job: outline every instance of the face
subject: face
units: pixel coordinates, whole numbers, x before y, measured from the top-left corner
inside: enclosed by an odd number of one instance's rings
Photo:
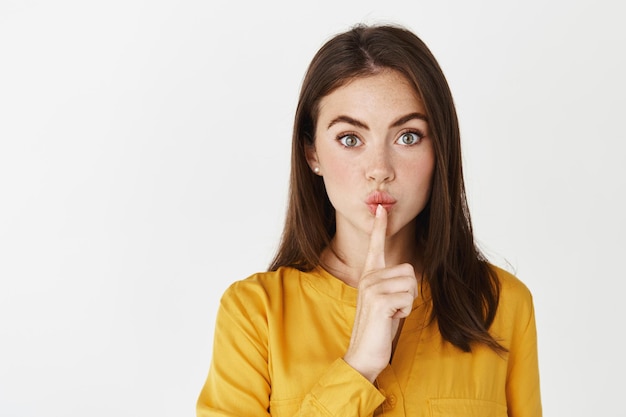
[[[386,70],[375,75],[357,78],[334,91],[320,101],[314,145],[307,150],[307,160],[312,169],[322,176],[330,200],[336,211],[337,233],[370,233],[377,205],[382,204],[389,212],[387,236],[403,232],[414,235],[415,219],[428,202],[434,168],[434,149],[429,133],[429,127],[424,106],[419,96],[403,75],[391,70]]]

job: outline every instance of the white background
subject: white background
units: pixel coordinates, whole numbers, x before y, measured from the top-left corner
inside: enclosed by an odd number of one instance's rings
[[[544,414],[548,416],[626,416],[623,405],[625,365],[622,338],[626,313],[624,297],[626,142],[626,44],[625,13],[619,1],[313,1],[305,2],[147,1],[96,1],[0,1],[0,416],[191,416],[209,366],[214,318],[219,297],[229,283],[266,268],[278,243],[285,207],[292,120],[301,79],[310,59],[325,40],[355,23],[398,22],[415,31],[429,45],[448,77],[460,115],[469,198],[478,241],[495,263],[514,271],[535,294]]]

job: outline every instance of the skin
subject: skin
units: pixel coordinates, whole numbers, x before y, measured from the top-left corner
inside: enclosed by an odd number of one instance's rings
[[[341,280],[359,290],[356,315],[351,341],[344,360],[372,382],[390,362],[394,342],[403,318],[409,314],[417,294],[416,271],[421,272],[418,250],[414,238],[416,218],[428,202],[434,168],[434,149],[430,138],[425,108],[418,94],[404,76],[392,70],[384,70],[374,75],[356,78],[321,99],[314,144],[307,151],[307,160],[312,169],[323,178],[329,198],[336,211],[336,234],[329,248],[322,253],[321,264]],[[368,199],[374,193],[382,193],[395,203],[379,206]]]

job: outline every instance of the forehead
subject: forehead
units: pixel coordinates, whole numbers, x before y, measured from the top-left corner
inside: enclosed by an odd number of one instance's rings
[[[425,109],[421,98],[412,83],[402,74],[393,70],[385,70],[373,75],[364,76],[355,78],[337,88],[320,100],[318,116],[319,120],[345,113],[354,116],[373,118],[397,117],[399,113],[417,112],[425,114]]]

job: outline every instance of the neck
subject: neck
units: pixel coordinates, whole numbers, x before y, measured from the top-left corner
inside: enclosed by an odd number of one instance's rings
[[[369,235],[352,233],[342,233],[339,228],[329,247],[325,248],[321,255],[321,265],[333,275],[352,287],[357,287],[361,276],[369,244]],[[415,224],[412,222],[395,234],[387,237],[385,244],[385,263],[387,267],[405,263],[412,264],[418,276],[422,266],[415,236]]]

